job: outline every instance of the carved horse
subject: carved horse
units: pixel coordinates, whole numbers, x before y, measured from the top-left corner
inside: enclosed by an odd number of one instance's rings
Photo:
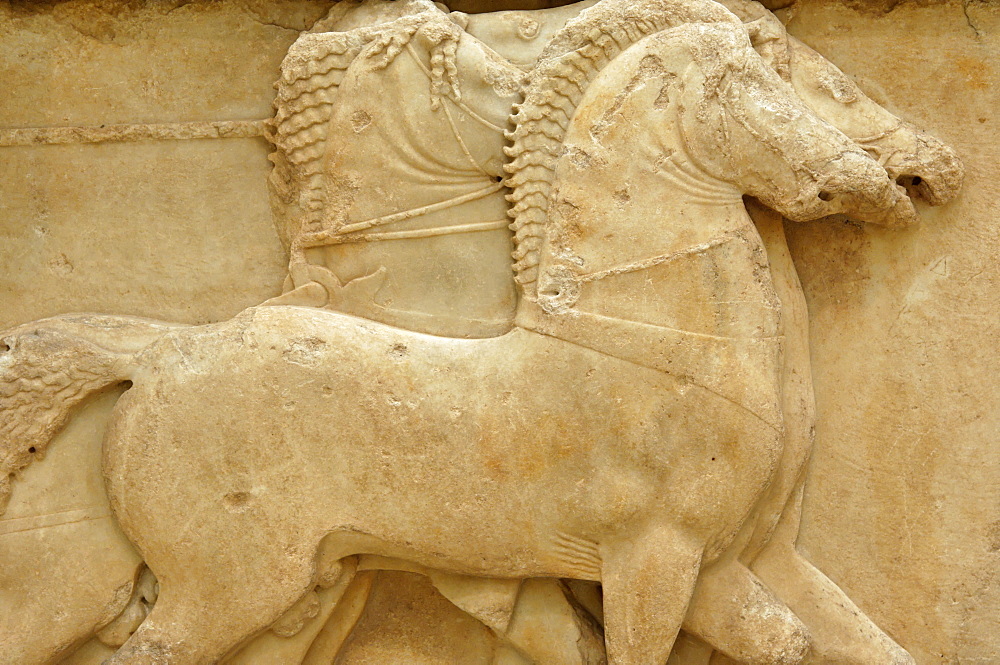
[[[510,330],[517,295],[510,274],[511,242],[503,177],[505,134],[512,104],[517,101],[523,72],[472,38],[429,0],[352,4],[333,26],[321,21],[319,28],[331,31],[306,33],[288,51],[277,87],[272,182],[280,231],[291,252],[288,302],[326,307],[404,328],[452,337],[490,337]]]
[[[822,615],[809,622],[814,655],[831,662],[883,662],[879,653],[900,654],[900,650],[868,621],[834,585],[793,551],[799,506],[797,499],[801,486],[801,469],[808,452],[811,399],[806,344],[786,340],[786,364],[797,369],[786,373],[800,378],[795,392],[786,384],[786,403],[797,402],[797,410],[806,415],[796,427],[787,420],[793,409],[786,411],[786,459],[770,491],[771,517],[760,520],[753,546],[747,546],[743,558],[772,588],[789,590],[778,595],[790,599],[805,589],[813,589],[834,601],[817,605]],[[943,203],[960,183],[960,166],[950,151],[873,104],[831,65],[793,40],[788,40],[797,66],[790,67],[796,90],[809,106],[876,155],[893,177],[901,177],[910,185],[916,175],[922,182],[915,188],[933,203]],[[804,308],[784,242],[779,225],[758,210],[754,219],[764,236],[776,288],[783,303],[783,318],[804,321]],[[695,604],[685,626],[732,654],[740,654],[750,662],[772,662],[766,650],[753,656],[759,634],[734,629],[732,621],[726,627],[726,634],[714,635],[697,622],[698,614],[725,617],[738,608],[714,600]],[[138,597],[138,607],[131,607],[103,632],[122,632],[121,623],[135,626],[144,614],[142,594],[151,601],[148,588]],[[107,611],[97,606],[98,614],[109,617],[118,612],[128,598],[109,592]],[[757,558],[762,544],[767,544],[775,522],[782,514],[785,526],[776,532],[775,541]],[[741,6],[726,3],[746,20],[760,19],[752,13],[754,3],[743,3],[751,9],[740,13]],[[745,586],[753,578],[723,579],[728,593],[740,583]],[[136,565],[125,551],[117,555],[125,569]],[[807,615],[814,602],[795,608],[798,615]],[[837,639],[823,644],[824,632],[834,633]],[[440,574],[433,574],[441,590],[447,591]],[[793,335],[803,326],[792,325],[784,331]],[[777,64],[778,71],[790,71],[787,62]],[[13,635],[2,640],[9,649],[14,643]],[[4,525],[15,527],[25,519],[14,519]],[[467,140],[470,145],[481,145],[482,137]],[[132,574],[125,570],[120,582],[127,583]],[[36,662],[34,657],[22,654],[21,661]],[[15,623],[5,620],[2,624],[18,631]],[[755,45],[760,50],[760,33],[755,31]],[[705,575],[700,589],[710,588]],[[839,649],[839,653],[829,654],[830,648]],[[4,604],[12,611],[17,606]]]
[[[746,563],[756,562],[781,518],[787,526],[779,532],[781,538],[761,561],[778,560],[772,567],[783,572],[782,579],[768,579],[770,585],[788,592],[805,589],[837,600],[823,605],[826,609],[841,608],[840,614],[809,618],[815,658],[864,663],[905,661],[909,657],[865,617],[832,582],[801,559],[794,550],[804,465],[810,449],[813,413],[804,304],[779,221],[758,208],[754,220],[763,233],[777,292],[784,305],[785,330],[794,337],[786,356],[785,398],[794,422],[786,422],[785,460],[765,506],[755,518],[755,528],[740,557]],[[759,53],[769,54],[768,63],[793,83],[800,97],[823,118],[840,128],[874,156],[892,176],[904,184],[921,183],[914,189],[934,204],[943,203],[956,192],[961,180],[961,165],[950,150],[872,103],[836,67],[787,35],[780,23],[757,3],[731,0],[723,3],[743,19]],[[760,628],[740,623],[741,603],[723,604],[718,598],[696,603],[685,627],[729,654],[737,654],[750,662],[772,662],[773,655],[765,649]],[[715,581],[721,589],[740,588],[742,602],[757,594],[761,584],[740,565],[733,565]],[[505,54],[508,50],[488,39],[504,29],[491,26],[491,15],[475,18],[468,29]],[[355,266],[357,250],[339,245],[327,259],[330,266]],[[598,28],[614,23],[613,1],[592,12],[589,26]],[[497,609],[491,606],[486,613],[455,600],[507,638],[503,622],[488,619]],[[342,167],[365,162],[359,156],[379,151],[368,149],[353,153],[353,160],[338,156]],[[490,136],[479,136],[476,145],[491,147]],[[384,197],[369,197],[368,205],[384,205]],[[503,16],[495,22],[502,27],[517,24]],[[903,223],[914,218],[908,210],[904,216],[889,222]],[[522,40],[512,54],[529,50]],[[385,320],[382,315],[366,311],[368,317]],[[346,107],[363,107],[365,102],[346,103]],[[472,70],[482,66],[466,61],[465,66]],[[373,96],[353,94],[352,101]],[[480,301],[489,301],[489,294],[480,294]],[[806,605],[799,610],[808,615],[811,609]],[[496,111],[495,105],[485,104],[484,109]],[[497,597],[496,589],[484,596]],[[403,252],[396,243],[392,252]],[[511,587],[511,603],[517,587]],[[432,248],[428,255],[439,258]],[[342,302],[340,308],[353,311]]]
[[[609,658],[613,664],[665,661],[701,573],[721,561],[773,477],[782,449],[780,389],[781,348],[776,303],[759,239],[742,205],[741,194],[751,193],[795,220],[821,216],[837,208],[882,221],[899,210],[905,197],[866,154],[804,109],[752,50],[741,25],[722,12],[714,20],[673,27],[640,39],[620,54],[608,43],[580,52],[598,66],[581,72],[581,89],[548,190],[533,174],[531,136],[547,119],[522,107],[521,168],[512,178],[519,205],[520,272],[527,296],[519,310],[520,327],[500,338],[470,342],[429,337],[327,312],[288,307],[255,308],[225,324],[170,331],[138,353],[127,331],[138,330],[144,346],[149,324],[122,319],[110,336],[99,321],[63,317],[22,327],[7,335],[6,375],[52,366],[91,388],[134,381],[116,409],[104,454],[109,493],[122,526],[160,580],[162,593],[152,613],[112,662],[210,662],[267,626],[314,586],[333,585],[354,555],[400,558],[453,573],[504,577],[558,576],[603,582]],[[17,448],[6,451],[7,468],[21,468],[63,422],[66,405],[53,398],[51,417],[18,424]],[[612,175],[616,165],[634,170],[636,185],[611,208],[580,196],[586,173]],[[670,302],[681,295],[703,303],[742,297],[743,307],[727,316]],[[644,146],[628,165],[606,145]],[[38,412],[34,401],[16,398],[10,413]],[[614,277],[634,281],[635,292],[606,286]],[[800,634],[787,661],[800,657],[806,643]],[[768,121],[774,108],[786,112],[784,127]],[[111,351],[89,341],[111,336]],[[664,201],[664,182],[680,190]]]

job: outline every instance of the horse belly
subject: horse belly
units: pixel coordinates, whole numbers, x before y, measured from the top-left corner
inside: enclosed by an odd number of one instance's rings
[[[607,476],[593,450],[616,435],[612,428],[584,430],[551,417],[557,409],[509,395],[503,404],[504,390],[482,389],[483,382],[469,381],[458,390],[426,391],[424,386],[407,386],[413,379],[402,374],[394,379],[379,376],[379,391],[351,401],[351,413],[327,425],[339,437],[326,448],[328,466],[321,478],[326,490],[323,510],[329,530],[345,534],[343,554],[361,552],[398,557],[459,573],[519,576],[538,575],[595,576],[593,557],[561,562],[557,551],[560,540],[571,536],[597,545],[592,526],[618,522],[627,511],[611,514],[601,503],[585,496],[595,491],[593,479]],[[629,489],[609,478],[601,494],[611,491],[639,502],[646,493]],[[317,422],[312,441],[325,426]],[[354,397],[366,395],[360,386]]]

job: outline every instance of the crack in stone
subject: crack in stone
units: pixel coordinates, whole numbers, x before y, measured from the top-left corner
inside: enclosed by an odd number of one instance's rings
[[[962,11],[968,25],[973,31],[977,39],[982,39],[982,33],[979,28],[975,23],[969,12],[969,7],[971,3],[979,0],[962,0]]]
[[[262,25],[271,26],[277,27],[282,29],[297,32],[302,32],[302,28],[295,26],[288,25],[282,24],[278,22],[264,20],[258,17],[255,17],[255,20]]]

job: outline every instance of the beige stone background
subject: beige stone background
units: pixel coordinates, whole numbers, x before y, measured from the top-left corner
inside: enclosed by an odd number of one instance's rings
[[[802,0],[782,13],[793,33],[835,62],[886,108],[952,144],[965,160],[969,178],[959,199],[942,209],[924,208],[921,227],[894,233],[833,220],[789,227],[789,239],[809,302],[819,420],[816,450],[807,492],[801,547],[923,665],[1000,663],[1000,333],[1000,3],[918,0]],[[0,327],[72,310],[123,313],[196,323],[220,320],[279,292],[286,261],[270,220],[266,187],[268,145],[260,138],[0,147]],[[298,32],[324,13],[330,3],[310,0],[124,1],[72,0],[65,2],[0,2],[0,129],[268,118],[278,64]],[[493,646],[488,631],[450,606],[419,579],[397,574],[378,588],[342,663],[487,663]],[[14,495],[12,510],[22,510],[61,473],[55,454],[47,472],[36,471]],[[98,441],[102,410],[91,410],[96,425],[78,435]],[[39,580],[60,556],[58,552],[37,562]],[[0,543],[0,561],[18,554],[11,539]],[[80,533],[66,530],[67,553]]]

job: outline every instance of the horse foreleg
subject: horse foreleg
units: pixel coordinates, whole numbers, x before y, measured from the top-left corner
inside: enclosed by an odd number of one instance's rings
[[[682,630],[675,642],[667,665],[709,665],[714,649],[699,639]]]
[[[253,639],[247,646],[225,660],[226,665],[281,665],[292,663],[305,665],[328,664],[334,662],[344,642],[363,611],[374,572],[368,571],[357,574],[357,558],[349,558],[340,562],[338,577],[318,587],[315,594],[308,594],[296,605],[307,606],[310,598],[316,599],[315,612],[304,612],[287,614],[267,631]]]
[[[791,502],[769,545],[751,565],[752,569],[791,609],[810,631],[812,652],[805,662],[827,665],[916,665],[913,658],[859,609],[838,586],[802,556],[795,548],[801,510],[801,494]]]
[[[809,648],[808,634],[805,627],[785,604],[780,600],[748,569],[733,557],[706,568],[701,574],[683,625],[685,631],[696,636],[744,665],[797,665],[802,662]]]
[[[609,665],[661,665],[667,661],[685,616],[699,573],[704,546],[693,542],[672,529],[661,527],[648,531],[634,539],[602,547],[602,577],[606,639]]]
[[[757,568],[759,574],[786,602],[811,631],[812,657],[804,662],[831,665],[915,665],[914,659],[885,633],[854,604],[838,586],[793,549],[777,552],[768,552],[763,555]]]

